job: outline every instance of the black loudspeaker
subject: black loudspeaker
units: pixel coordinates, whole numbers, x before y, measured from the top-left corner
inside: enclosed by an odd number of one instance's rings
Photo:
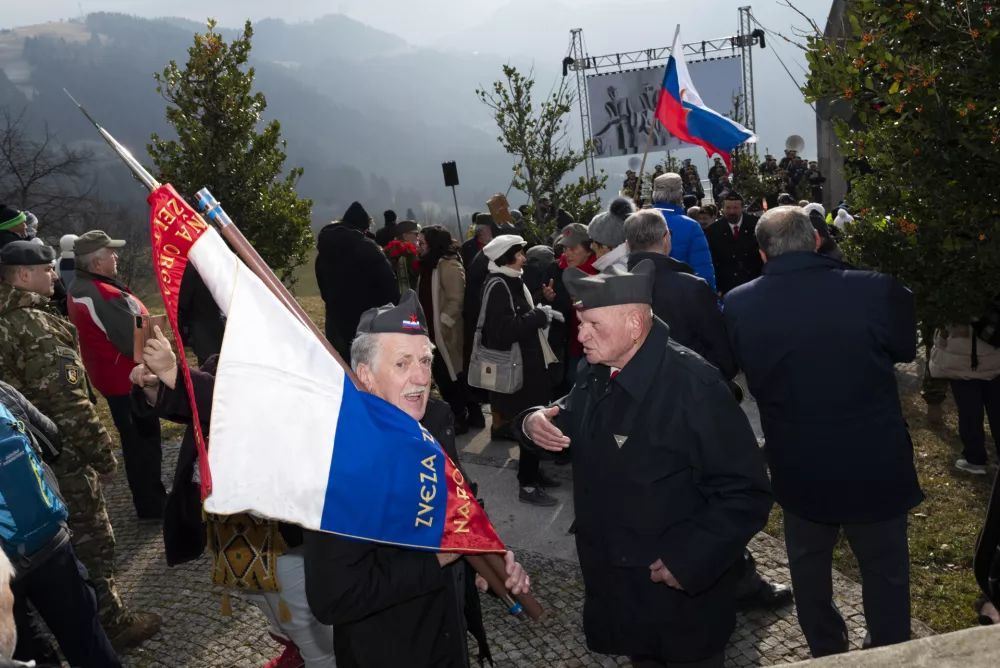
[[[457,164],[453,161],[452,161],[442,163],[442,166],[444,177],[446,187],[452,187],[460,185],[457,171]]]

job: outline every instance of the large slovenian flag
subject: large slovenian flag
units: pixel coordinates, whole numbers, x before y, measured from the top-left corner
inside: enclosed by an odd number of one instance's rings
[[[756,136],[743,126],[705,106],[694,86],[686,65],[678,25],[657,104],[656,116],[666,129],[680,140],[703,147],[709,155],[720,154],[731,173],[732,169],[731,151],[744,142],[756,142]]]
[[[438,552],[504,553],[504,547],[461,474],[439,444],[417,421],[390,403],[355,388],[340,365],[302,321],[292,314],[169,184],[150,194],[153,253],[159,285],[175,335],[180,341],[177,323],[178,288],[187,263],[192,262],[228,319],[215,382],[208,453],[195,412],[204,510],[223,515],[250,511],[271,518],[352,538]],[[190,393],[190,375],[182,347],[177,350]]]

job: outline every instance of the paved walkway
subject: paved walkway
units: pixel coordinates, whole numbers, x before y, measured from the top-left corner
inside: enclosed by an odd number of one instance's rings
[[[462,456],[471,478],[479,482],[488,511],[500,534],[531,574],[536,598],[550,612],[546,621],[525,623],[512,618],[492,598],[484,597],[484,621],[497,665],[506,668],[539,667],[628,666],[628,659],[591,654],[586,650],[581,621],[583,585],[572,537],[565,534],[572,520],[572,486],[569,468],[549,467],[565,484],[552,492],[561,502],[553,508],[537,508],[516,502],[516,449],[505,443],[490,443],[487,431],[462,438]],[[258,668],[278,653],[279,647],[266,635],[266,623],[255,607],[236,596],[232,596],[233,617],[220,615],[221,591],[209,583],[207,558],[170,570],[164,562],[159,525],[138,522],[131,511],[130,497],[123,474],[104,487],[118,543],[118,583],[123,599],[134,608],[156,611],[165,618],[162,632],[124,657],[126,667]],[[808,651],[795,617],[794,607],[774,612],[757,612],[741,615],[727,651],[727,668],[788,663],[808,658]],[[835,573],[835,591],[838,604],[849,624],[853,646],[859,647],[864,635],[860,586]],[[765,579],[790,583],[783,544],[761,533],[750,546]],[[164,480],[170,481],[178,446],[165,447]],[[749,400],[744,407],[759,433],[755,404]],[[914,630],[920,636],[930,632],[919,623]]]

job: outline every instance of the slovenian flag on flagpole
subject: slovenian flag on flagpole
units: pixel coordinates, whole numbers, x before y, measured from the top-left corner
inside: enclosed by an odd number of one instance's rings
[[[506,550],[457,467],[431,435],[419,423],[392,404],[355,388],[339,364],[299,319],[288,310],[169,184],[150,194],[153,257],[161,291],[177,340],[177,294],[184,268],[191,261],[228,319],[215,382],[209,449],[197,428],[205,511],[224,515],[248,512],[345,537],[437,552],[502,553]],[[177,351],[185,379],[190,377],[182,348]]]
[[[678,25],[657,104],[656,117],[669,132],[680,140],[703,147],[709,155],[720,154],[731,173],[732,169],[731,151],[742,143],[756,142],[756,136],[743,126],[705,106],[694,86],[686,65]]]

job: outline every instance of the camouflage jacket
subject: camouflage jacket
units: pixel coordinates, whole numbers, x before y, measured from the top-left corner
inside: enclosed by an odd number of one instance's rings
[[[61,435],[63,448],[56,472],[74,474],[89,465],[101,474],[115,472],[117,464],[108,434],[102,425],[90,398],[88,382],[81,360],[76,327],[55,313],[48,299],[38,294],[20,290],[6,283],[0,283],[0,375],[55,423]]]

